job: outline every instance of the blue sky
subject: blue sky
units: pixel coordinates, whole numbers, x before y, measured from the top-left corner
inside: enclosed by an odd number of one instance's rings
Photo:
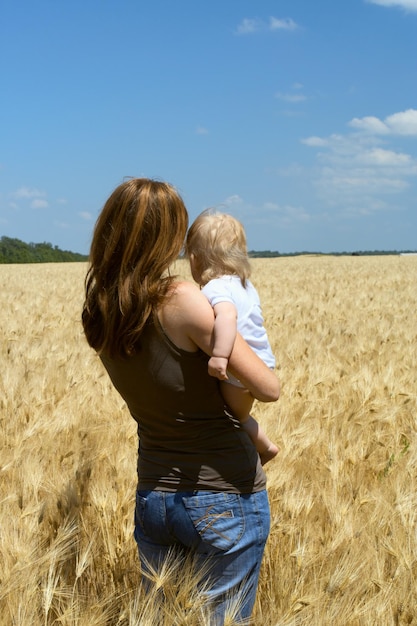
[[[206,207],[216,207],[241,219],[246,229],[249,249],[291,251],[417,250],[417,0],[120,0],[2,0],[0,11],[1,100],[0,185],[0,234],[36,243],[47,241],[62,248],[87,253],[95,220],[109,193],[127,176],[145,176],[169,181],[177,187],[186,202],[191,220]]]

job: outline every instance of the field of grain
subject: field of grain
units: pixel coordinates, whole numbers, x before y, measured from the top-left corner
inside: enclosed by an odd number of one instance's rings
[[[416,437],[417,351],[417,257],[306,257],[253,260],[253,282],[258,287],[283,389],[278,404],[256,404],[254,414],[281,449],[278,457],[266,466],[273,523],[263,565],[253,624],[257,626],[417,626],[417,441]],[[140,569],[132,535],[137,441],[134,422],[109,382],[99,362],[84,340],[80,322],[85,266],[81,264],[0,266],[1,311],[0,438],[0,626],[141,626],[206,625],[203,602],[194,591],[194,575],[185,567],[168,569],[157,579],[168,600],[162,612],[157,597],[145,597],[140,588]],[[178,263],[175,270],[189,277],[185,260]]]

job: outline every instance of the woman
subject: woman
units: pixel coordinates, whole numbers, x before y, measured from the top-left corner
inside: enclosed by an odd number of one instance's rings
[[[105,204],[96,224],[91,247],[82,320],[88,342],[98,353],[114,385],[125,401],[138,426],[139,443],[138,464],[138,485],[135,514],[135,536],[144,573],[157,569],[172,550],[194,557],[210,567],[210,588],[208,593],[213,609],[213,624],[222,625],[230,598],[238,598],[240,620],[250,617],[254,602],[261,560],[269,530],[269,511],[265,476],[257,453],[250,439],[224,404],[217,379],[208,375],[207,364],[212,351],[214,318],[212,307],[194,284],[177,280],[169,274],[169,268],[182,249],[188,223],[188,213],[181,198],[171,185],[147,179],[131,179],[117,187]],[[278,379],[238,335],[229,360],[229,369],[249,390],[255,398],[267,402],[279,399]]]

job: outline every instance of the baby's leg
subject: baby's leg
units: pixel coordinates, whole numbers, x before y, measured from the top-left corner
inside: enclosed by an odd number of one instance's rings
[[[228,383],[221,383],[221,391],[225,401],[231,409],[233,413],[239,420],[243,428],[248,434],[252,440],[260,456],[262,465],[276,456],[279,450],[275,444],[271,442],[257,422],[250,414],[253,403],[253,397],[248,390]]]
[[[221,382],[220,385],[222,395],[227,405],[231,408],[234,415],[242,422],[247,420],[251,411],[254,399],[250,392],[246,389],[226,382]]]
[[[250,414],[247,420],[241,423],[243,428],[251,438],[259,454],[262,465],[275,457],[279,453],[279,448],[271,441],[255,419]]]

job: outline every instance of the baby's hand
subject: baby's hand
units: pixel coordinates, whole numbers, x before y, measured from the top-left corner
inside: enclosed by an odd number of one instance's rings
[[[228,380],[227,372],[228,358],[212,356],[209,360],[208,365],[208,373],[212,376],[217,378],[220,380]]]

